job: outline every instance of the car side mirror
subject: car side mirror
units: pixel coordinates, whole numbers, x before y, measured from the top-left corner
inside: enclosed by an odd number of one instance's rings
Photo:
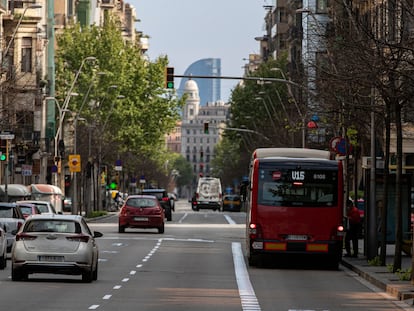
[[[94,231],[93,234],[94,238],[98,238],[103,236],[103,233],[96,231]]]

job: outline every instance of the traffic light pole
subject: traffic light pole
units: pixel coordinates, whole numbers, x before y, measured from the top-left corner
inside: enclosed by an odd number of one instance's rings
[[[226,76],[216,76],[194,75],[174,75],[174,78],[187,78],[210,79],[222,79],[239,80],[265,82],[275,82],[284,83],[298,87],[303,89],[310,93],[310,94],[315,95],[316,93],[310,90],[305,86],[288,79],[273,78],[267,77],[254,77],[248,76],[248,77]]]
[[[7,138],[6,143],[6,154],[5,169],[4,173],[5,177],[5,201],[8,202],[8,180],[9,174],[8,170],[9,156],[9,141]]]

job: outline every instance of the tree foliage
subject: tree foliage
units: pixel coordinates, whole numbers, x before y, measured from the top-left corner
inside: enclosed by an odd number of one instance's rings
[[[109,19],[102,27],[90,26],[81,28],[79,24],[66,28],[57,38],[58,49],[56,55],[56,96],[59,102],[63,103],[73,83],[73,91],[80,95],[71,98],[67,108],[79,116],[87,119],[87,124],[92,129],[92,143],[89,142],[92,154],[96,156],[100,146],[102,160],[112,164],[117,159],[123,159],[123,165],[131,171],[145,171],[151,169],[147,166],[150,161],[152,168],[160,172],[170,156],[166,149],[165,135],[173,129],[178,119],[183,102],[176,99],[175,94],[166,92],[164,88],[164,71],[168,61],[167,57],[161,56],[153,62],[148,60],[135,42],[127,42],[123,39],[117,20]],[[96,61],[84,60],[93,56]],[[80,131],[88,127],[80,126]],[[87,137],[86,133],[81,138]],[[79,76],[75,79],[77,72]]]

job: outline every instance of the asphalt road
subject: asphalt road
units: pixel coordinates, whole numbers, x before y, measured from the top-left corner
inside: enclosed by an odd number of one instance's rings
[[[81,283],[81,277],[41,274],[30,276],[27,282],[11,282],[10,260],[7,268],[0,272],[0,309],[16,311],[77,310],[120,310],[124,311],[149,310],[175,311],[190,310],[279,310],[294,311],[362,310],[383,311],[404,309],[414,310],[400,304],[363,281],[343,267],[338,271],[325,270],[322,263],[299,259],[281,262],[270,259],[262,268],[248,268],[243,255],[244,249],[245,213],[227,213],[207,211],[193,212],[186,201],[178,201],[172,222],[167,222],[165,234],[158,234],[156,230],[145,230],[129,229],[123,234],[118,233],[116,215],[90,224],[92,229],[103,232],[104,236],[98,240],[100,255],[98,281],[88,284]]]

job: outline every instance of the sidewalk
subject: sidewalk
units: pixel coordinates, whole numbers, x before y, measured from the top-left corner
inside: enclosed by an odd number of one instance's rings
[[[356,273],[361,277],[382,290],[393,296],[399,300],[403,300],[410,305],[414,305],[414,286],[410,280],[400,280],[400,276],[396,273],[389,272],[387,265],[392,265],[394,258],[394,245],[388,245],[387,247],[386,266],[377,266],[369,265],[367,258],[363,255],[361,255],[357,258],[349,257],[343,257],[342,264],[343,265]],[[413,258],[404,254],[402,256],[402,271],[404,272],[411,268],[413,264]],[[360,248],[363,243],[360,243]]]

